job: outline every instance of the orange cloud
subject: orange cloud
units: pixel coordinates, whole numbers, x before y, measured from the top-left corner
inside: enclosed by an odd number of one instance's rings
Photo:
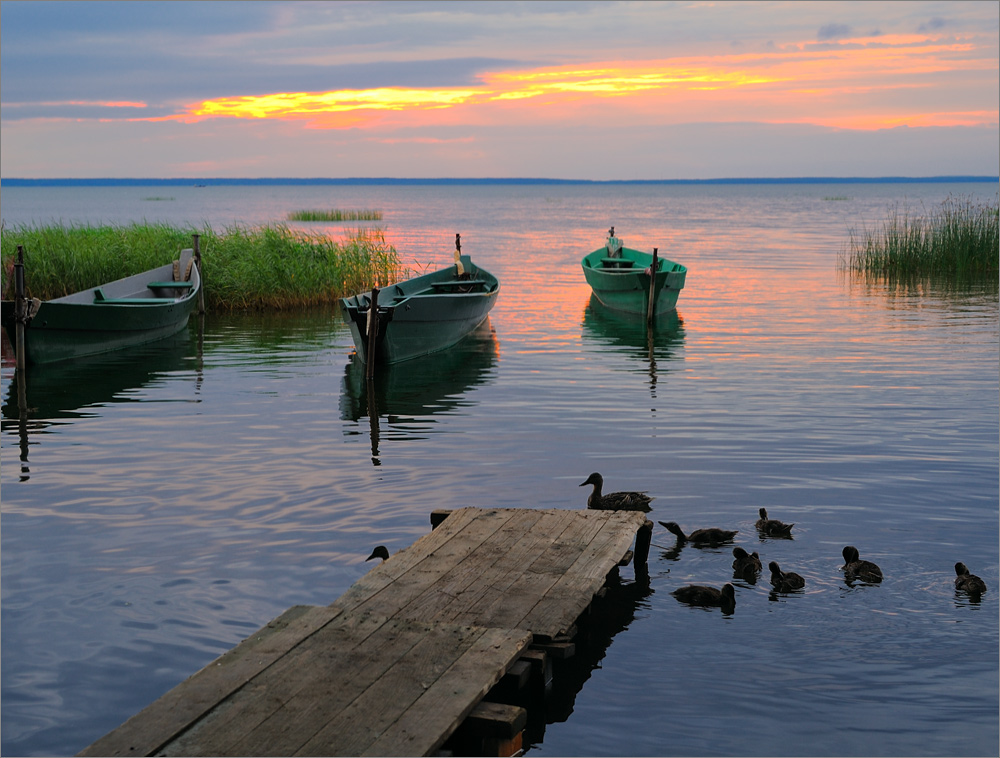
[[[995,59],[978,51],[974,41],[916,35],[896,35],[842,40],[834,43],[804,42],[763,54],[705,56],[646,61],[622,61],[486,73],[478,86],[458,88],[385,88],[268,94],[214,99],[192,105],[167,119],[189,121],[216,118],[305,120],[310,128],[329,129],[360,128],[393,121],[388,114],[423,114],[419,122],[457,122],[462,118],[440,118],[447,111],[478,119],[494,121],[516,113],[500,107],[506,105],[537,113],[544,104],[546,118],[559,117],[560,111],[551,106],[590,103],[596,106],[611,97],[622,103],[618,113],[632,112],[667,121],[714,119],[728,121],[751,120],[778,123],[807,123],[843,128],[877,129],[903,126],[996,124],[998,113],[975,107],[980,102],[964,102],[964,107],[936,108],[930,95],[949,91],[942,77],[995,77]],[[914,88],[923,89],[919,100],[900,101],[899,94]],[[881,92],[893,92],[896,105],[874,104]]]

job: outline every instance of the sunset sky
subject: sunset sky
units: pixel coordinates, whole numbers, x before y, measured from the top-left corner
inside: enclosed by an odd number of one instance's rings
[[[571,179],[697,179],[731,177],[998,175],[1000,164],[1000,5],[992,2],[178,2],[7,2],[0,3],[0,172],[3,178],[102,177],[537,177]]]

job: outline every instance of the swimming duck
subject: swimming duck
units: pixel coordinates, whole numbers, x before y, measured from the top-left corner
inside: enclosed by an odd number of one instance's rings
[[[955,564],[956,577],[955,582],[956,590],[962,591],[972,595],[979,595],[986,591],[987,588],[985,582],[979,577],[970,573],[969,569],[961,561]]]
[[[767,512],[765,508],[761,507],[759,511],[760,518],[755,522],[755,526],[763,535],[773,537],[789,537],[792,528],[794,524],[785,523],[779,520],[768,518]]]
[[[587,501],[588,508],[602,510],[620,510],[650,512],[649,502],[653,499],[643,492],[615,492],[602,495],[603,477],[595,471],[580,486],[593,485],[594,488]]]
[[[877,583],[882,581],[883,577],[881,569],[872,562],[860,559],[858,548],[851,546],[846,546],[842,552],[845,562],[843,569],[845,573],[845,578],[849,581],[856,579],[870,583]]]
[[[389,559],[389,552],[385,546],[380,545],[375,547],[372,553],[365,561],[371,560],[375,558],[380,558],[384,561]]]
[[[734,559],[732,566],[735,572],[745,575],[748,573],[755,574],[762,570],[762,564],[759,555],[756,551],[751,554],[741,547],[738,546],[733,548]]]
[[[663,522],[658,522],[665,528],[677,536],[679,540],[691,542],[697,546],[708,545],[716,545],[731,541],[738,532],[738,530],[729,531],[717,528],[706,528],[698,529],[686,535],[675,522]]]
[[[735,607],[735,587],[728,582],[721,589],[700,585],[690,585],[678,588],[670,593],[678,600],[689,605],[708,607],[721,607],[724,612],[731,613]]]
[[[782,572],[777,562],[771,561],[768,566],[771,573],[771,582],[777,591],[782,592],[788,592],[804,588],[805,583],[804,577],[794,572]]]

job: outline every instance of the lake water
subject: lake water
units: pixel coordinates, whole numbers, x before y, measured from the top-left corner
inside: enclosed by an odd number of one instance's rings
[[[210,315],[176,340],[103,359],[28,372],[24,414],[8,351],[2,369],[2,753],[72,755],[294,604],[329,604],[372,566],[364,560],[376,543],[397,551],[428,532],[430,510],[463,507],[581,508],[590,489],[577,486],[595,469],[610,490],[639,489],[654,495],[652,519],[740,530],[736,542],[807,578],[803,593],[774,595],[765,575],[755,584],[737,581],[737,610],[728,616],[681,605],[668,593],[687,582],[720,585],[732,579],[730,548],[677,550],[673,537],[657,525],[646,584],[628,570],[604,618],[606,635],[531,739],[528,755],[997,755],[998,749],[1000,346],[997,287],[897,286],[857,279],[837,269],[852,227],[873,226],[895,208],[929,212],[949,195],[993,200],[993,184],[861,184],[857,185],[3,188],[5,224],[156,221],[214,227],[282,221],[292,209],[381,209],[386,236],[406,263],[420,268],[451,262],[454,234],[462,233],[463,251],[502,280],[500,299],[484,329],[445,354],[393,368],[380,382],[374,420],[352,356],[351,337],[335,309],[280,315]],[[593,304],[578,263],[614,227],[627,246],[658,251],[690,268],[675,314],[653,331]],[[848,543],[884,569],[881,586],[847,586],[839,569]],[[793,540],[760,541],[753,527],[759,506],[795,526]],[[978,603],[954,593],[954,562],[963,561],[991,587]],[[340,236],[343,225],[309,225]]]

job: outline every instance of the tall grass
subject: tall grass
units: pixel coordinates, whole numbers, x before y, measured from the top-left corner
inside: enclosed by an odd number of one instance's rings
[[[191,234],[200,234],[207,308],[219,310],[283,309],[331,303],[341,297],[370,289],[377,282],[382,284],[410,275],[401,265],[394,247],[386,243],[382,230],[370,229],[347,231],[339,242],[324,235],[293,231],[281,224],[249,229],[233,225],[220,232],[210,229],[181,229],[156,223],[113,226],[16,226],[2,230],[3,293],[6,300],[17,246],[24,246],[26,280],[30,296],[45,300],[89,288],[171,262],[178,257],[179,251],[192,246]]]
[[[998,204],[975,203],[971,200],[949,197],[937,210],[925,217],[911,217],[909,213],[892,210],[884,221],[874,229],[850,230],[849,253],[844,255],[843,266],[855,272],[900,278],[918,276],[949,276],[961,278],[996,276],[1000,270],[1000,238],[998,234]]]
[[[332,210],[301,210],[289,212],[287,218],[291,221],[331,221],[335,222],[348,221],[366,221],[382,219],[382,210],[353,210],[349,211],[334,209]]]

